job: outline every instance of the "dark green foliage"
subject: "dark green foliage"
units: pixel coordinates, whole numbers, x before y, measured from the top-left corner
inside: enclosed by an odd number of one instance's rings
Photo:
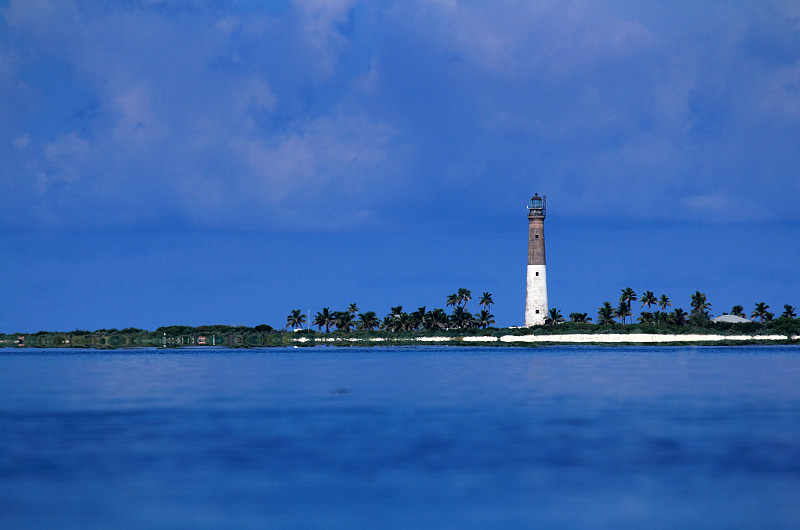
[[[718,322],[713,324],[714,330],[725,333],[731,333],[754,334],[764,329],[763,326],[757,322],[744,322],[740,323]]]
[[[488,292],[483,292],[483,293],[479,301],[479,305],[481,305],[484,309],[488,311],[490,306],[494,304],[492,297],[492,294]]]
[[[637,300],[637,296],[634,290],[629,287],[624,288],[626,289],[622,289],[622,293],[620,299],[620,306],[616,310],[617,316],[621,318],[621,322],[624,323],[626,316],[631,316],[631,302]],[[627,307],[623,309],[623,303]]]
[[[570,322],[577,323],[586,323],[591,321],[593,319],[590,317],[588,317],[588,313],[573,312],[569,314]]]
[[[478,326],[484,329],[488,328],[490,325],[495,323],[494,316],[486,309],[482,309],[477,316],[477,320]]]
[[[330,327],[333,323],[334,315],[328,307],[326,307],[322,309],[322,311],[317,313],[312,322],[313,325],[318,326],[320,332],[324,326],[326,333],[330,331]]]
[[[702,327],[710,325],[711,323],[710,317],[708,312],[700,312],[695,310],[690,314],[689,319],[689,324],[693,326]]]
[[[373,311],[369,311],[359,315],[359,317],[357,325],[357,329],[364,331],[374,330],[380,326],[380,322],[375,312]]]
[[[302,327],[306,322],[306,315],[304,315],[300,309],[294,309],[289,314],[286,319],[286,325],[287,329],[298,329]]]
[[[658,300],[652,291],[645,291],[640,300],[642,307],[647,306],[649,312],[652,305],[658,305]]]
[[[771,331],[769,332],[780,333],[790,335],[800,335],[800,319],[782,316],[777,319],[764,323],[764,329]]]
[[[614,323],[614,309],[609,301],[605,301],[602,306],[598,310],[598,316],[597,323],[601,325],[609,325]]]
[[[613,310],[613,314],[615,318],[619,318],[620,322],[624,324],[626,316],[631,316],[632,314],[630,306],[630,302],[624,300],[620,300],[619,306]]]
[[[763,302],[760,302],[755,305],[755,308],[751,314],[751,318],[759,318],[761,323],[763,323],[765,319],[768,320],[772,320],[772,314],[768,310],[770,306]]]
[[[336,326],[337,331],[342,331],[348,334],[356,324],[353,314],[349,310],[340,311],[334,312],[333,324]]]
[[[457,305],[449,318],[450,326],[457,329],[466,329],[475,327],[476,323],[473,315],[462,306]]]
[[[554,308],[550,308],[549,313],[545,320],[545,325],[553,325],[563,323],[564,319],[561,313],[557,308],[553,307]]]
[[[701,323],[709,319],[708,311],[711,307],[711,304],[707,302],[707,298],[705,294],[697,290],[696,293],[691,296],[691,306],[692,310],[691,315],[697,322]]]
[[[189,326],[173,325],[171,326],[159,327],[154,331],[158,334],[177,335],[181,335],[191,333],[197,329]]]

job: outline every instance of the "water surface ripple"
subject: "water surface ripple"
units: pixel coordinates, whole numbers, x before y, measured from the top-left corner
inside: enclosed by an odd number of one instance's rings
[[[726,528],[800,528],[800,350],[795,346],[687,347],[577,347],[501,348],[459,347],[313,348],[157,351],[3,350],[0,362],[0,528],[347,527]]]

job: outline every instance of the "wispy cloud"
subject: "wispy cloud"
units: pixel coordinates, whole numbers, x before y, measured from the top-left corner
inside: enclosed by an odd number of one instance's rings
[[[794,197],[800,188],[793,171],[800,165],[800,9],[783,2],[745,3],[712,2],[673,8],[657,2],[400,1],[380,5],[352,0],[298,0],[270,7],[194,2],[91,3],[74,0],[10,0],[0,12],[4,29],[0,42],[0,110],[7,121],[0,138],[0,152],[8,162],[1,175],[10,205],[0,215],[2,224],[84,224],[96,226],[150,222],[162,216],[204,226],[290,226],[300,224],[305,209],[325,210],[328,229],[357,227],[404,217],[402,209],[384,207],[390,199],[413,206],[407,215],[411,223],[456,205],[482,204],[499,216],[534,188],[564,197],[563,214],[657,218],[676,215],[666,196],[683,205],[689,219],[725,220],[738,192],[746,189],[756,217],[798,219]]]

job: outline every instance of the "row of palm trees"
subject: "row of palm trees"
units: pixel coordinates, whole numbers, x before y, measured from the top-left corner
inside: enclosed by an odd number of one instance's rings
[[[652,324],[684,325],[688,322],[701,323],[710,320],[709,310],[712,306],[707,300],[707,295],[698,291],[691,295],[691,312],[687,313],[681,308],[677,307],[668,313],[667,308],[673,305],[670,299],[665,293],[659,298],[651,291],[645,291],[639,300],[635,292],[630,286],[621,290],[619,305],[615,307],[609,301],[605,301],[602,306],[598,308],[597,324],[608,325],[615,323],[618,319],[620,323],[626,323],[626,318],[630,316],[630,322],[633,323],[633,315],[631,305],[632,301],[640,301],[642,308],[647,307],[648,311],[642,311],[637,319],[639,323]],[[775,315],[768,311],[770,306],[763,302],[758,302],[751,314],[751,318],[758,318],[761,323],[773,320]],[[557,308],[550,308],[545,324],[556,324],[566,321]],[[570,322],[587,323],[593,320],[587,313],[574,312],[570,314]],[[796,308],[786,303],[781,318],[796,318]],[[743,306],[734,305],[730,314],[746,318]],[[660,307],[660,311],[649,311],[653,306]]]
[[[326,307],[316,314],[310,324],[329,332],[333,326],[339,331],[368,330],[382,329],[395,332],[421,330],[487,328],[496,323],[490,311],[493,302],[491,293],[484,292],[478,303],[482,308],[476,315],[467,310],[467,304],[473,299],[470,290],[461,288],[446,298],[446,307],[453,307],[452,313],[448,315],[443,308],[428,310],[423,306],[412,312],[405,312],[402,306],[394,306],[381,320],[374,311],[360,312],[357,304],[351,303],[344,311],[333,311]],[[651,291],[645,291],[640,298],[631,287],[622,288],[618,306],[614,306],[607,300],[598,309],[596,324],[609,325],[617,322],[625,324],[628,317],[633,324],[632,302],[639,301],[643,310],[646,306],[648,311],[641,311],[636,321],[644,324],[669,325],[700,324],[710,319],[710,304],[705,293],[698,291],[691,295],[689,314],[678,306],[668,312],[673,303],[665,293],[658,297]],[[751,314],[751,318],[758,318],[761,323],[773,320],[775,316],[765,302],[758,302]],[[287,316],[286,327],[290,329],[302,328],[307,322],[307,318],[300,309],[295,309]],[[555,324],[566,321],[558,308],[550,308],[545,324]],[[570,322],[581,323],[592,323],[592,318],[586,313],[574,312],[569,315]],[[781,318],[796,318],[796,308],[786,303]],[[729,314],[746,317],[743,306],[735,304]],[[661,310],[652,311],[654,305]]]
[[[489,308],[494,304],[491,293],[484,291],[478,303],[483,308],[475,315],[467,310],[467,303],[472,300],[471,290],[461,288],[446,298],[446,306],[453,306],[453,311],[449,316],[442,307],[428,310],[424,306],[410,312],[403,311],[403,306],[391,307],[391,311],[380,320],[375,311],[360,312],[356,303],[351,303],[344,311],[333,311],[327,307],[316,313],[310,324],[317,327],[321,333],[324,327],[326,334],[334,326],[338,331],[349,332],[355,330],[369,331],[378,329],[396,332],[420,330],[487,328],[495,323],[494,317]],[[287,317],[286,322],[287,329],[301,329],[307,322],[307,316],[299,309],[293,309]]]
[[[770,306],[762,302],[760,302],[755,305],[755,309],[751,312],[751,318],[759,318],[760,322],[771,321],[775,318],[775,314],[769,311]],[[786,318],[793,319],[797,317],[796,308],[788,304],[784,304],[784,310],[779,318]],[[730,314],[742,317],[745,317],[743,305],[735,305],[731,310]]]

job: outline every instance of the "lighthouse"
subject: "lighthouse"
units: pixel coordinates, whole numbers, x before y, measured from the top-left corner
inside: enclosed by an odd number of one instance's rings
[[[528,252],[525,319],[525,327],[530,326],[544,324],[548,311],[544,232],[543,226],[546,210],[546,196],[539,197],[537,192],[532,198],[528,211],[529,229]]]

